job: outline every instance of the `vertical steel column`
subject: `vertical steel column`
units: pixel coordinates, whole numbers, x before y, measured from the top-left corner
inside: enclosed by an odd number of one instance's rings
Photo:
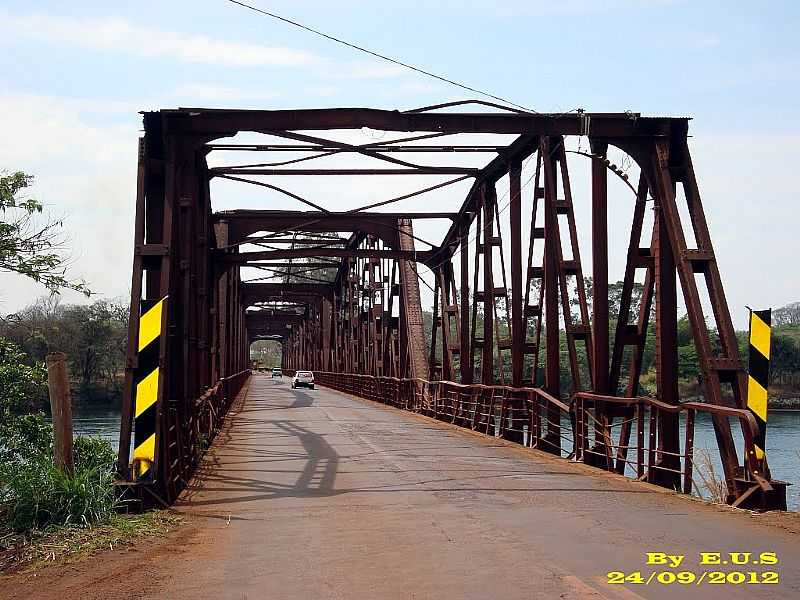
[[[609,366],[609,326],[608,263],[607,172],[605,163],[599,160],[592,160],[592,268],[593,282],[592,313],[593,329],[593,385],[595,393],[608,394]],[[608,144],[593,142],[592,147],[593,154],[605,158]]]
[[[605,395],[609,393],[609,316],[608,271],[607,171],[605,162],[594,158],[591,162],[592,172],[592,238],[593,310],[592,319],[593,335],[591,353],[592,379],[594,392]],[[606,468],[612,468],[602,457],[610,456],[611,451],[610,428],[605,403],[597,401],[595,408],[595,428],[596,454],[592,455]],[[592,153],[605,159],[607,151],[607,144],[592,140]]]
[[[443,323],[439,316],[440,279],[439,274],[439,269],[434,269],[434,300],[432,310],[432,318],[431,337],[429,347],[428,370],[427,380],[432,381],[437,380],[443,377],[439,371],[439,367],[443,368],[443,364],[437,364],[437,357],[436,353],[437,343],[437,336],[440,323]]]
[[[320,367],[323,371],[327,371],[331,370],[331,361],[330,350],[331,334],[333,330],[332,323],[332,316],[331,303],[328,297],[324,297],[321,301],[321,326],[322,348],[322,358]]]
[[[674,405],[679,403],[677,339],[677,304],[676,271],[674,256],[669,241],[669,233],[663,211],[662,198],[656,196],[655,276],[656,316],[656,349],[658,398],[663,402]],[[676,456],[680,451],[679,428],[678,414],[659,411],[658,428],[658,441],[659,459],[656,466],[671,470],[667,471],[659,468],[648,474],[648,481],[679,490],[681,476],[672,470],[680,470],[680,459]]]
[[[139,322],[144,272],[142,254],[135,249],[145,243],[145,200],[147,180],[147,157],[145,139],[140,137],[138,144],[138,158],[134,240],[134,257],[131,290],[131,299],[129,312],[128,341],[121,413],[121,420],[117,469],[123,478],[129,478],[130,449],[134,414],[133,395],[138,339]]]
[[[399,260],[400,265],[401,303],[401,334],[405,330],[406,340],[405,354],[401,348],[401,362],[404,353],[407,357],[406,369],[400,370],[413,378],[421,378],[426,374],[425,339],[419,285],[416,268],[416,264],[408,260]],[[412,223],[410,219],[399,219],[398,224],[398,248],[407,251],[415,251]]]
[[[545,363],[545,390],[558,399],[561,395],[560,384],[560,359],[559,288],[557,259],[561,242],[557,236],[558,228],[556,221],[557,215],[553,205],[556,199],[553,180],[554,170],[550,138],[543,138],[541,146],[545,184],[545,206],[544,285],[546,350]],[[550,444],[560,444],[560,413],[557,408],[548,406],[547,412],[548,432],[546,437]]]
[[[460,292],[459,296],[460,304],[460,349],[459,353],[460,369],[460,379],[462,384],[471,384],[473,380],[474,368],[470,346],[470,326],[469,321],[470,299],[469,276],[469,224],[465,221],[462,225],[460,236]]]
[[[494,289],[492,239],[494,235],[494,213],[495,193],[494,184],[484,187],[482,210],[484,218],[482,237],[483,273],[484,277],[483,288],[483,339],[481,363],[482,367],[481,383],[485,385],[493,385],[494,381],[493,357],[494,335]]]
[[[691,170],[691,163],[684,133],[669,140],[656,140],[653,145],[652,162],[656,182],[653,187],[662,208],[661,213],[665,223],[664,234],[669,236],[673,257],[680,278],[689,319],[692,329],[707,399],[712,404],[725,405],[720,384],[727,380],[733,382],[734,400],[741,405],[742,397],[743,372],[721,284],[710,238]],[[740,469],[728,419],[715,415],[713,420],[730,502],[736,495],[736,478]],[[698,272],[705,274],[707,282],[712,281],[708,290],[719,330],[726,332],[720,335],[724,354],[721,358],[714,358],[707,324],[705,319],[695,276]],[[688,249],[676,201],[675,186],[676,179],[684,182],[691,222],[698,245],[696,249]]]
[[[509,212],[511,239],[511,293],[509,294],[511,303],[511,332],[512,342],[511,346],[512,385],[516,387],[523,386],[524,351],[525,335],[523,313],[522,241],[521,226],[522,215],[521,210],[521,161],[513,161],[510,166],[509,174],[510,196],[510,208]]]

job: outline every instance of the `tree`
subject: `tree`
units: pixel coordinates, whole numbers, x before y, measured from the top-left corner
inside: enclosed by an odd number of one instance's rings
[[[0,337],[0,425],[6,425],[12,420],[14,416],[30,412],[45,394],[47,377],[46,371],[42,363],[31,366],[27,365],[24,353],[17,345],[7,339]]]
[[[16,343],[26,354],[20,358],[32,364],[44,361],[46,354],[53,351],[64,351],[69,357],[71,379],[77,383],[76,389],[80,397],[91,398],[97,395],[104,398],[114,397],[120,393],[125,362],[127,338],[127,309],[121,302],[97,301],[89,305],[66,305],[61,303],[58,295],[42,298],[15,314],[7,317],[0,324],[0,334]]]
[[[791,337],[784,335],[777,334],[772,336],[770,356],[770,381],[779,384],[790,383],[794,375],[800,372],[800,344],[796,343]]]
[[[258,362],[259,368],[263,368],[280,367],[282,363],[282,349],[281,342],[274,340],[258,340],[252,343],[250,350],[250,359]]]
[[[616,324],[619,314],[622,299],[622,295],[624,283],[622,280],[608,284],[609,310],[609,316],[612,324]],[[637,323],[639,318],[639,312],[642,296],[644,292],[644,287],[641,283],[634,282],[632,286],[628,323]],[[589,276],[585,276],[584,282],[587,298],[587,305],[591,313],[592,307],[593,278]],[[651,303],[650,323],[654,323],[655,315],[655,304]],[[571,299],[570,304],[577,308],[579,304],[576,292]]]
[[[65,239],[60,230],[63,223],[57,220],[49,220],[41,224],[35,216],[44,212],[42,204],[33,198],[22,196],[23,191],[33,184],[33,177],[21,171],[7,174],[4,170],[0,175],[0,271],[13,272],[21,274],[43,284],[51,292],[56,293],[61,289],[70,289],[78,291],[89,296],[90,292],[85,282],[67,278],[67,262],[60,252],[64,247]]]
[[[800,302],[794,302],[780,308],[776,309],[772,312],[772,325],[775,326],[796,325],[800,325]]]

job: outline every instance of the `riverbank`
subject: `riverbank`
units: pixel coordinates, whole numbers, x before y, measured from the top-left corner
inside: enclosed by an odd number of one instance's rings
[[[794,397],[792,398],[777,398],[768,400],[768,410],[789,410],[796,411],[800,410],[800,397]]]
[[[145,539],[164,536],[178,528],[183,522],[182,518],[170,511],[153,511],[147,513],[132,515],[122,514],[113,516],[108,522],[88,527],[73,526],[52,528],[48,530],[22,534],[0,531],[0,574],[5,575],[34,572],[41,567],[54,564],[67,564],[84,559],[99,552],[126,550],[136,542]]]

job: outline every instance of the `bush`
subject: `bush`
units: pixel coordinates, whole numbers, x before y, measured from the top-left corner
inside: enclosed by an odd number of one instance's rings
[[[0,463],[0,515],[6,528],[16,531],[25,531],[72,524],[87,525],[107,520],[117,507],[113,484],[114,473],[113,468],[114,454],[110,444],[102,439],[78,437],[75,441],[75,474],[70,476],[57,469],[49,453],[38,451],[29,455],[23,460]]]
[[[53,453],[53,433],[52,426],[44,420],[42,415],[33,414],[9,417],[0,424],[0,466],[12,467],[43,457],[50,457]]]
[[[98,469],[111,471],[115,468],[116,454],[108,441],[98,437],[79,436],[74,440],[73,445],[74,459],[76,471],[87,469]]]
[[[43,364],[37,364],[29,367],[26,363],[27,357],[16,344],[5,338],[0,337],[0,424],[6,423],[15,416],[33,411],[35,407],[41,405],[42,398],[46,398],[47,382],[47,373]]]

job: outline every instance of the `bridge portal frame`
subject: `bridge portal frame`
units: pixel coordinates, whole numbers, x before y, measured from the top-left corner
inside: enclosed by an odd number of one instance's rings
[[[655,306],[657,401],[678,406],[677,294],[679,281],[697,349],[706,401],[717,406],[745,410],[746,379],[688,148],[688,118],[651,118],[632,113],[533,114],[495,106],[496,112],[437,112],[467,103],[451,103],[402,112],[361,108],[262,111],[186,108],[145,113],[139,157],[130,329],[119,459],[121,474],[170,503],[185,486],[222,415],[247,377],[249,341],[260,335],[257,322],[246,315],[252,291],[240,281],[239,267],[264,261],[308,257],[339,261],[337,278],[324,293],[297,294],[305,308],[298,322],[283,315],[285,366],[371,375],[454,380],[473,385],[477,369],[482,385],[493,385],[498,367],[502,382],[508,361],[511,387],[537,387],[540,362],[544,373],[542,390],[556,399],[562,397],[558,327],[565,324],[573,396],[592,404],[596,447],[582,459],[610,470],[624,471],[631,416],[603,398],[637,396],[651,305]],[[245,175],[282,176],[433,174],[457,177],[420,193],[470,178],[473,184],[442,242],[425,251],[415,250],[410,218],[366,211],[387,202],[336,214],[273,185],[241,179]],[[134,421],[139,317],[153,302],[169,297],[168,334],[161,346],[156,449],[149,481],[133,481],[129,467],[131,427]],[[620,310],[614,332],[610,332],[608,284],[607,173],[614,169],[605,156],[612,145],[626,153],[640,167]],[[460,133],[514,134],[518,137],[483,168],[423,167],[393,157],[414,150],[406,142]],[[593,290],[591,320],[578,251],[564,136],[587,136],[591,147]],[[205,158],[213,150],[281,151],[290,147],[302,151],[364,155],[393,164],[384,169],[316,169],[254,166],[209,168]],[[755,458],[750,428],[744,427],[745,457],[740,465],[727,417],[714,415],[714,425],[730,503],[746,494],[772,492],[767,464]],[[212,214],[209,183],[214,176],[261,185],[313,206],[315,214],[287,210]],[[245,253],[238,249],[254,231],[305,229],[321,232],[341,231],[347,221],[353,234],[345,242]],[[657,424],[659,462],[646,476],[654,483],[678,489],[681,476],[678,414],[661,410]],[[529,246],[544,244],[544,264],[523,264],[521,163],[532,155],[538,156]],[[495,185],[508,175],[510,184],[510,278],[495,286],[495,250],[503,246]],[[397,141],[354,146],[304,132],[367,127],[381,131],[427,133]],[[430,355],[426,355],[415,263],[421,262],[435,272],[436,303]],[[235,145],[214,142],[241,132],[265,133],[290,140],[295,144]],[[636,270],[646,270],[638,322],[630,323]],[[698,277],[707,291],[719,339],[714,344],[704,313]],[[650,244],[640,243],[647,202],[652,202],[655,218]],[[584,343],[591,377],[581,382],[577,345]],[[566,215],[572,258],[565,258],[558,222]],[[432,152],[479,152],[478,146],[430,146]],[[682,222],[676,191],[680,185],[686,200],[690,223]],[[614,446],[610,433],[614,419],[622,419],[619,444]],[[622,389],[626,347],[632,349],[626,387]],[[477,222],[478,239],[470,257],[469,231]],[[461,271],[456,275],[451,260],[459,252]],[[544,228],[536,225],[537,205],[544,214]],[[441,361],[437,357],[437,333],[442,336]],[[687,225],[697,245],[687,246]],[[577,316],[571,313],[570,295],[578,306]],[[505,320],[498,316],[498,305],[506,308]],[[511,334],[501,337],[501,320]],[[467,266],[474,259],[474,281]]]

